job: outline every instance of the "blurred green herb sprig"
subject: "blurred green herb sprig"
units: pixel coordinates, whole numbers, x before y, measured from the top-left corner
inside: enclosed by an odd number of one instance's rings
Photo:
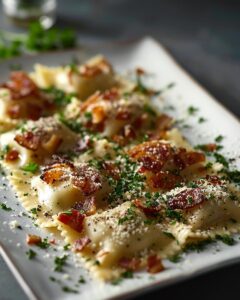
[[[28,32],[25,34],[18,34],[4,31],[0,31],[0,59],[5,59],[20,55],[24,52],[44,52],[42,51],[61,49],[71,48],[75,46],[77,41],[76,33],[72,30],[68,29],[60,29],[54,28],[46,30],[39,22],[35,22],[30,25]]]

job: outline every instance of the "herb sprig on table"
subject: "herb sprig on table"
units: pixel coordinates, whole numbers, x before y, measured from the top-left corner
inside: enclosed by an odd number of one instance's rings
[[[27,33],[25,34],[18,34],[4,31],[0,31],[0,59],[4,59],[9,58],[20,55],[24,52],[40,52],[50,50],[63,49],[75,47],[77,39],[74,31],[69,29],[60,29],[54,28],[46,30],[39,22],[36,22],[31,24]]]

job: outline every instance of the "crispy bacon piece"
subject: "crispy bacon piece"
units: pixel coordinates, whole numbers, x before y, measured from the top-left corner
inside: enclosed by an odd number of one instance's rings
[[[120,177],[120,171],[118,167],[113,163],[108,161],[104,161],[102,164],[102,167],[105,171],[107,175],[112,177],[116,180],[118,180]]]
[[[203,145],[203,147],[204,151],[213,152],[217,149],[217,145],[214,143],[211,143]]]
[[[147,264],[147,271],[152,274],[155,274],[160,272],[164,270],[165,269],[160,258],[157,257],[157,255],[150,255],[149,257],[148,255]]]
[[[156,188],[160,188],[164,190],[169,190],[175,187],[176,187],[177,184],[183,181],[183,179],[180,175],[176,175],[171,173],[168,171],[161,171],[157,173],[152,175],[148,181],[151,187],[155,189]]]
[[[171,198],[168,202],[168,207],[172,209],[176,209],[187,210],[195,207],[202,203],[206,200],[206,198],[204,194],[200,188],[186,188],[188,189],[184,190]]]
[[[92,110],[92,123],[94,124],[98,124],[104,122],[104,120],[105,120],[107,116],[106,117],[106,113],[103,107],[101,106],[95,106]]]
[[[11,119],[16,119],[20,118],[21,112],[21,105],[18,103],[12,103],[10,107],[7,108],[7,113]]]
[[[97,191],[102,188],[101,177],[99,172],[93,168],[86,164],[81,165],[76,167],[70,162],[64,159],[63,162],[52,163],[46,167],[40,177],[44,181],[48,184],[52,184],[57,181],[70,180],[73,185],[77,188],[81,189],[81,190],[85,196],[89,196]]]
[[[139,199],[135,199],[133,202],[135,206],[141,210],[147,215],[156,215],[160,210],[160,206],[149,206],[149,207],[143,204],[143,202]]]
[[[5,160],[8,161],[16,161],[19,157],[19,152],[17,150],[11,149],[13,150],[8,151],[5,157]]]
[[[82,103],[80,108],[81,112],[85,112],[89,106],[93,104],[98,102],[101,98],[100,95],[101,95],[100,91],[97,91],[93,94]]]
[[[11,98],[14,99],[19,99],[30,96],[31,95],[38,95],[39,90],[38,89],[38,88],[31,78],[24,72],[20,71],[15,71],[17,72],[12,72],[10,77],[10,81],[2,85],[4,87],[9,89],[11,93]]]
[[[67,225],[78,232],[81,232],[83,229],[83,222],[85,218],[85,215],[79,212],[78,210],[72,209],[71,211],[67,212],[60,213],[58,216],[58,220],[66,225]]]
[[[145,74],[145,70],[139,67],[137,68],[136,69],[136,74],[140,76]]]
[[[182,148],[180,148],[176,154],[175,153],[173,160],[174,158],[175,165],[181,170],[185,169],[185,168],[197,163],[204,162],[205,160],[205,155],[202,153],[193,151],[187,152],[186,149]]]
[[[76,252],[80,252],[92,241],[86,236],[83,237],[75,241],[73,248],[74,251]]]
[[[26,238],[26,240],[27,244],[32,245],[39,245],[37,244],[41,243],[42,239],[40,236],[28,234]]]
[[[80,211],[84,212],[87,216],[92,215],[96,213],[96,199],[94,195],[89,196],[83,198],[85,199],[81,202],[77,202],[74,206],[73,208]]]
[[[88,196],[94,193],[99,190],[102,186],[101,181],[101,177],[98,171],[92,168],[91,169],[88,165],[84,165],[75,169],[75,170],[72,175],[72,182],[75,187],[80,188],[83,192],[85,196]]]
[[[14,139],[18,144],[30,150],[35,151],[39,148],[41,140],[40,136],[33,133],[34,132],[28,131],[21,134],[17,134]]]
[[[120,107],[117,112],[116,115],[116,119],[121,121],[125,121],[129,120],[129,122],[132,115],[130,111],[125,108],[126,109],[124,109]]]
[[[132,126],[133,125],[128,124],[124,126],[123,131],[124,137],[128,139],[132,139],[136,137],[136,134]]]
[[[121,267],[127,270],[134,271],[138,270],[140,267],[140,259],[134,258],[135,257],[131,258],[123,257],[119,260],[118,265]]]
[[[103,73],[107,73],[112,70],[112,68],[110,64],[104,59],[102,59],[98,64],[94,65],[85,65],[81,66],[79,71],[80,75],[87,78],[91,78],[99,75]]]
[[[142,165],[141,171],[143,172],[147,170],[150,171],[156,172],[161,170],[164,165],[171,157],[173,153],[173,151],[170,145],[169,144],[154,140],[155,141],[149,141],[136,146],[131,149],[130,148],[129,154],[133,159],[139,161]]]
[[[102,95],[102,96],[104,100],[108,100],[113,101],[117,99],[119,95],[119,93],[117,89],[113,87],[113,88],[110,89],[105,91]]]
[[[221,185],[222,183],[222,181],[218,176],[214,175],[207,175],[206,178],[212,185]]]

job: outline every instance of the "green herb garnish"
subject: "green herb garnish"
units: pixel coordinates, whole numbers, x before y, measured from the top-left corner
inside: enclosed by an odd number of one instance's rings
[[[37,254],[36,252],[31,249],[29,249],[26,253],[28,257],[29,260],[31,260],[35,258]]]
[[[235,244],[235,240],[233,239],[234,238],[226,234],[222,234],[224,235],[216,235],[216,239],[219,240],[228,245],[231,246]]]
[[[8,207],[5,203],[0,203],[1,210],[2,209],[6,211],[12,211],[12,208]]]
[[[22,167],[21,166],[21,170],[28,172],[34,173],[38,171],[39,170],[39,166],[38,164],[34,162],[31,162],[27,164]]]
[[[55,266],[54,271],[61,272],[63,271],[63,268],[66,263],[68,257],[69,256],[65,255],[61,257],[55,257],[54,262]]]

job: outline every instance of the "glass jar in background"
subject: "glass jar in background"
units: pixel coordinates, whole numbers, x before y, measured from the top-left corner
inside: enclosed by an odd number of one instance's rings
[[[10,20],[20,26],[28,26],[31,22],[35,21],[39,21],[42,25],[46,29],[51,27],[54,23],[56,19],[56,7],[57,5],[56,0],[2,0],[3,8],[4,13],[8,16]]]

